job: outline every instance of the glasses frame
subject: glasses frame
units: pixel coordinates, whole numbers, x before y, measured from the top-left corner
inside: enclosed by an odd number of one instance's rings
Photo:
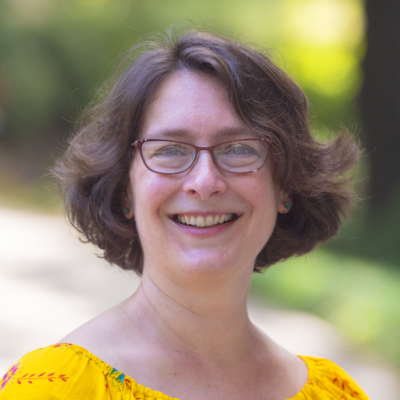
[[[223,142],[217,144],[213,146],[203,147],[198,146],[188,143],[180,141],[175,140],[163,139],[147,139],[137,140],[130,145],[136,147],[139,151],[143,162],[146,167],[151,171],[155,173],[161,174],[168,175],[178,174],[186,171],[193,167],[197,162],[199,155],[200,151],[207,151],[211,156],[215,165],[221,170],[230,173],[239,174],[243,174],[252,173],[257,171],[262,168],[265,163],[267,157],[269,146],[272,142],[270,139],[264,138],[248,138],[244,139],[240,139]],[[192,147],[196,152],[192,162],[188,167],[181,171],[177,172],[162,172],[156,171],[150,168],[147,164],[143,155],[142,148],[143,144],[152,141],[166,141],[170,142],[183,144]],[[225,169],[219,165],[217,160],[215,157],[213,152],[215,148],[221,145],[231,143],[238,142],[242,141],[264,141],[267,145],[267,150],[264,159],[262,163],[257,169],[246,172],[235,172]]]

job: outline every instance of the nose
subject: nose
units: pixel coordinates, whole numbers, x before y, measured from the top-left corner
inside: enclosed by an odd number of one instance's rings
[[[210,153],[206,151],[200,151],[197,159],[192,168],[188,171],[183,188],[186,193],[190,196],[198,199],[205,200],[209,199],[211,197],[220,195],[225,192],[227,187],[226,182],[219,169],[215,163]]]

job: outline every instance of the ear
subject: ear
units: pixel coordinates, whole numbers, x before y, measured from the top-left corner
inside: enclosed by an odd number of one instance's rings
[[[133,198],[131,186],[129,183],[127,186],[126,193],[123,195],[122,202],[121,206],[125,216],[128,220],[129,219],[135,218],[134,217]]]
[[[285,214],[289,212],[293,205],[292,199],[290,197],[288,193],[281,191],[278,196],[278,213],[283,214]]]

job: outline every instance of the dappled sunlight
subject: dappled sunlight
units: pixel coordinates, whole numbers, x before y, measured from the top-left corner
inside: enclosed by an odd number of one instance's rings
[[[283,37],[285,41],[317,45],[321,47],[334,47],[341,46],[348,49],[352,49],[360,44],[363,39],[364,33],[364,22],[362,9],[363,5],[361,0],[285,0],[281,4],[285,14],[284,23],[281,28]]]
[[[286,62],[287,67],[294,77],[305,90],[310,89],[324,96],[334,97],[339,96],[342,98],[352,98],[359,91],[361,84],[359,60],[356,58],[355,54],[340,47],[330,48],[323,48],[301,45],[292,45],[285,48]]]
[[[95,92],[95,88],[106,78],[108,67],[114,61],[140,37],[155,30],[164,31],[172,24],[191,26],[199,25],[275,50],[271,51],[272,58],[292,75],[304,90],[314,95],[319,108],[327,108],[329,103],[351,101],[359,90],[361,81],[360,60],[362,54],[364,31],[364,20],[361,0],[281,0],[234,2],[205,0],[201,2],[176,0],[161,1],[99,0],[61,0],[56,3],[50,0],[6,0],[4,7],[7,15],[13,16],[14,23],[4,32],[8,44],[0,50],[0,70],[10,83],[11,90],[6,117],[14,134],[24,134],[27,125],[32,134],[49,129],[49,125],[63,125],[59,121],[63,119],[72,120],[89,101]],[[335,116],[338,121],[354,120],[349,107],[341,107],[341,115]],[[19,48],[19,52],[12,52],[12,48]]]
[[[359,91],[361,82],[360,63],[361,52],[359,51],[364,35],[364,20],[361,0],[288,0],[281,3],[285,23],[280,27],[283,52],[287,61],[288,69],[303,88],[314,91],[322,96],[332,97],[351,98]]]

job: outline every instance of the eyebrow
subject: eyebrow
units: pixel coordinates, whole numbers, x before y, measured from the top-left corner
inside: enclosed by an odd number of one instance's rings
[[[146,135],[146,139],[165,139],[188,138],[197,137],[189,132],[183,129],[168,129],[163,129],[152,132]],[[250,128],[242,127],[227,127],[213,133],[212,137],[216,139],[221,139],[233,137],[248,136],[256,136],[254,132]]]

